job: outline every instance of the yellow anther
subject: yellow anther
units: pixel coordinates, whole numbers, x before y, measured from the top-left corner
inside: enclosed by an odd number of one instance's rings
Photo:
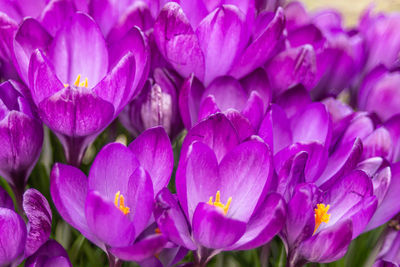
[[[328,211],[330,207],[330,205],[325,206],[325,204],[319,203],[321,204],[317,204],[317,208],[314,209],[315,215],[315,226],[314,233],[315,233],[321,224],[322,222],[327,223],[329,222],[330,218],[330,214],[328,214]]]
[[[74,83],[75,86],[78,87],[86,87],[87,89],[88,85],[88,80],[87,76],[83,82],[79,81],[81,80],[81,74],[79,74],[76,79]],[[69,84],[64,84],[65,87],[69,86],[67,85]]]
[[[74,85],[78,87],[79,85],[80,87],[80,81],[81,75],[79,74],[76,79],[74,83]]]
[[[216,194],[215,201],[214,203],[213,201],[213,197],[211,196],[207,204],[216,206],[217,207],[221,208],[224,212],[225,216],[226,215],[229,209],[232,199],[232,197],[229,197],[227,203],[225,205],[220,201],[221,197],[220,195],[220,191],[218,190]]]
[[[125,206],[124,199],[123,195],[120,194],[120,191],[119,191],[115,194],[115,198],[114,202],[115,206],[122,211],[124,215],[128,214],[130,212],[130,208]]]
[[[69,84],[63,84],[65,88],[69,86]]]

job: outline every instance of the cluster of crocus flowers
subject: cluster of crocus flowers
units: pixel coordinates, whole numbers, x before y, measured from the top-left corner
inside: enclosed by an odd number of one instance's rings
[[[267,262],[277,246],[286,252],[286,266],[297,267],[309,263],[328,263],[344,257],[354,239],[367,232],[380,234],[367,262],[376,266],[395,266],[399,265],[400,159],[400,92],[399,88],[400,14],[376,13],[371,6],[360,17],[359,24],[351,28],[344,26],[342,14],[333,9],[310,13],[299,1],[257,0],[178,0],[36,0],[0,0],[0,176],[5,179],[0,181],[0,266],[72,266],[93,257],[90,252],[107,255],[110,267],[120,267],[125,260],[144,266],[212,266],[214,257],[229,251],[251,251]],[[60,153],[57,138],[65,150]],[[70,227],[78,231],[61,231]]]

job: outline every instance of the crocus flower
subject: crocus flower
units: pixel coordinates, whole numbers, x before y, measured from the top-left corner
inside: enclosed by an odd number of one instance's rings
[[[198,122],[217,112],[224,112],[237,129],[242,140],[256,132],[261,122],[262,117],[270,103],[271,99],[271,91],[266,73],[262,68],[256,70],[239,81],[230,76],[222,76],[217,78],[206,88],[192,75],[186,79],[180,92],[179,101],[179,106],[183,121],[188,130]]]
[[[257,247],[269,241],[281,228],[285,217],[286,211],[284,202],[278,194],[271,193],[267,195],[270,183],[270,177],[272,170],[270,151],[267,145],[258,138],[240,143],[240,139],[230,121],[223,114],[218,113],[201,122],[189,131],[182,146],[181,157],[176,176],[177,196],[172,195],[167,189],[163,189],[158,195],[155,213],[156,220],[161,231],[173,242],[194,251],[197,265],[204,266],[211,257],[223,250],[250,249]]]
[[[161,54],[175,69],[181,75],[186,79],[192,72],[207,87],[217,76],[230,75],[239,79],[250,73],[255,69],[263,65],[275,52],[275,48],[278,43],[284,27],[283,13],[281,9],[276,12],[275,17],[261,21],[257,26],[252,27],[254,19],[254,7],[247,6],[249,1],[238,1],[239,5],[223,5],[219,2],[206,8],[205,1],[196,1],[194,5],[192,1],[182,1],[181,6],[173,2],[167,3],[161,11],[154,25],[154,37]],[[248,8],[243,8],[240,4],[244,4]]]
[[[84,152],[87,146],[119,113],[132,97],[136,95],[140,88],[136,87],[142,75],[136,76],[143,66],[136,64],[135,70],[135,60],[141,62],[131,51],[131,45],[117,52],[111,53],[109,58],[105,42],[99,28],[91,18],[82,13],[77,13],[57,33],[46,54],[40,49],[35,50],[30,60],[29,69],[29,80],[32,97],[42,120],[57,135],[64,147],[67,160],[70,164],[79,165]],[[144,40],[136,28],[129,37],[135,39],[129,44],[136,44],[142,49]],[[109,64],[111,68],[108,72]]]
[[[52,216],[49,204],[42,194],[34,189],[28,189],[23,196],[23,212],[27,219],[27,224],[24,223],[23,217],[14,211],[13,202],[5,190],[0,187],[0,229],[1,233],[0,238],[1,249],[0,250],[0,266],[16,266],[21,263],[24,259],[35,253],[49,238],[51,231],[51,224]]]
[[[63,247],[57,242],[53,240],[49,240],[44,244],[31,256],[27,260],[25,264],[26,267],[50,267],[54,266],[63,267],[73,267],[70,261],[67,253]]]
[[[162,128],[156,127],[145,131],[139,136],[127,147],[118,143],[113,143],[106,146],[98,153],[92,165],[88,177],[81,171],[74,167],[57,163],[53,168],[51,175],[51,195],[57,209],[63,219],[77,229],[92,242],[108,253],[111,266],[120,259],[134,261],[142,261],[161,251],[167,241],[164,235],[159,233],[152,222],[151,217],[153,210],[154,193],[157,193],[168,184],[173,166],[173,155],[171,146],[168,136]]]
[[[158,68],[153,71],[153,77],[147,81],[140,94],[130,103],[127,106],[120,115],[120,120],[127,129],[136,136],[147,129],[156,126],[163,126],[163,127],[172,139],[178,135],[183,128],[178,109],[178,88],[180,87],[181,81],[179,76],[165,68]]]
[[[23,96],[22,92],[27,90],[22,87],[24,86],[14,81],[7,81],[0,84],[0,143],[2,148],[0,154],[0,174],[9,183],[13,190],[19,206],[22,204],[22,196],[29,176],[39,157],[43,141],[43,130],[41,121],[38,119],[36,114],[32,110],[28,99]]]
[[[301,266],[307,262],[329,262],[334,261],[342,257],[346,252],[351,240],[358,236],[363,230],[368,223],[376,208],[377,204],[377,200],[373,193],[373,187],[370,179],[363,171],[353,171],[339,179],[326,190],[321,191],[316,185],[307,183],[303,184],[299,184],[294,188],[291,199],[288,203],[288,211],[286,223],[281,233],[281,236],[287,249],[288,257],[287,266]]]

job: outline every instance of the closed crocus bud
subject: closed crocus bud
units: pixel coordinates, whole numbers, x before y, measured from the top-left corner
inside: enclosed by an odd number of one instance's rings
[[[0,173],[2,177],[6,179],[14,191],[19,205],[21,204],[23,194],[26,183],[31,172],[39,157],[43,141],[43,130],[41,121],[35,115],[30,106],[28,99],[23,96],[21,92],[22,86],[12,81],[6,81],[0,85],[0,144],[2,149],[0,151]]]
[[[149,79],[146,83],[139,96],[136,98],[125,108],[120,117],[121,121],[127,129],[137,136],[146,129],[156,126],[163,126],[163,127],[172,139],[177,136],[183,128],[178,109],[178,89],[180,86],[181,80],[179,76],[166,69],[160,69],[158,68],[154,70],[153,79]]]
[[[34,254],[28,258],[25,264],[26,267],[50,267],[54,266],[61,267],[73,267],[70,261],[67,253],[65,249],[57,242],[53,240],[49,240],[37,250],[35,254]]]
[[[384,234],[384,240],[382,246],[373,266],[374,267],[396,267],[400,265],[400,232],[398,229],[398,221],[394,221],[390,225],[395,227],[388,229]]]

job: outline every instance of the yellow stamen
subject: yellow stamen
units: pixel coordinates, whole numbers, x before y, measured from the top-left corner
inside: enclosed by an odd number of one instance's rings
[[[119,193],[121,192],[119,191],[115,194],[115,198],[114,202],[115,206],[120,209],[123,213],[125,215],[129,213],[130,212],[130,208],[125,206],[124,199],[123,195]]]
[[[328,211],[330,207],[330,205],[325,206],[325,204],[319,203],[321,204],[317,204],[317,208],[314,209],[315,215],[315,227],[313,235],[315,233],[321,224],[322,222],[327,223],[329,222],[330,218],[330,214],[328,214]]]
[[[77,77],[75,83],[74,81],[74,85],[78,87],[79,85],[80,87],[80,80],[81,76],[80,73]]]
[[[65,88],[69,86],[69,84],[63,84]]]
[[[224,205],[220,200],[220,191],[218,190],[216,194],[215,201],[214,203],[213,201],[213,197],[211,196],[207,204],[216,206],[217,207],[221,208],[224,212],[225,216],[226,215],[229,209],[232,199],[232,197],[229,197],[227,203]]]
[[[83,87],[87,88],[88,86],[88,80],[87,76],[83,82],[79,81],[81,80],[81,74],[79,74],[76,79],[74,83],[75,86],[78,87]],[[64,84],[65,87],[69,86],[68,84]]]
[[[161,234],[161,230],[157,227],[155,230],[156,235],[157,234]]]

